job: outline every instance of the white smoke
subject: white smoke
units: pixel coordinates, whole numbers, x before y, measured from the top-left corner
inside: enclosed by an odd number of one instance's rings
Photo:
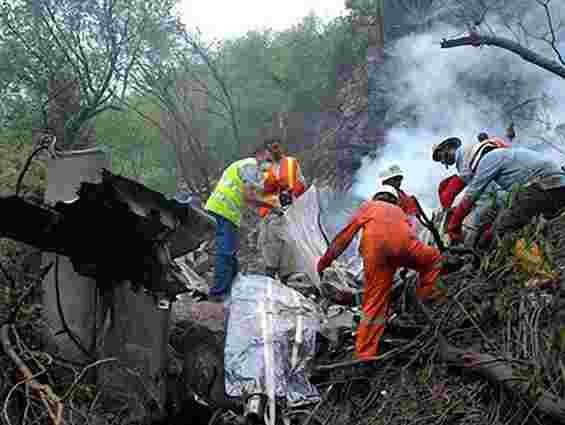
[[[382,166],[392,162],[398,164],[404,172],[403,189],[419,198],[421,204],[429,209],[438,207],[439,203],[437,192],[439,181],[456,172],[454,166],[447,171],[441,164],[432,161],[432,147],[447,137],[459,137],[465,145],[475,143],[477,134],[484,131],[491,135],[502,136],[505,128],[509,123],[508,115],[509,105],[530,98],[544,98],[544,109],[515,122],[515,127],[518,134],[515,143],[528,146],[537,144],[536,149],[547,153],[555,158],[557,151],[549,144],[540,145],[544,140],[553,141],[558,148],[565,139],[554,130],[560,123],[564,122],[565,100],[565,81],[509,52],[496,48],[481,48],[465,47],[441,49],[439,43],[442,38],[461,34],[461,30],[447,26],[442,26],[427,34],[413,35],[400,39],[392,48],[393,63],[384,65],[388,68],[388,97],[393,108],[388,112],[387,121],[395,127],[387,132],[387,144],[381,157],[373,161],[366,159],[356,177],[353,193],[366,199],[372,196],[377,186],[377,175]],[[526,82],[504,95],[503,85],[516,79]],[[496,94],[484,88],[489,81],[492,87],[494,80],[497,90]]]
[[[399,165],[404,175],[402,188],[408,193],[416,196],[424,208],[428,209],[437,207],[437,198],[435,190],[438,186],[439,182],[447,176],[453,174],[453,170],[448,170],[431,160],[431,149],[433,144],[437,142],[438,136],[425,129],[393,129],[388,132],[387,137],[388,143],[381,158],[373,161],[365,159],[362,166],[357,175],[357,179],[353,189],[355,194],[360,197],[369,198],[375,193],[378,185],[377,172],[384,166],[392,162]]]

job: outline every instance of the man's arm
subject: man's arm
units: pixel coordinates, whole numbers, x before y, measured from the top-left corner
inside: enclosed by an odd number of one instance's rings
[[[258,193],[265,193],[265,176],[256,165],[248,165],[241,168],[237,171],[244,184],[244,195],[246,204],[251,208],[263,208],[276,209],[278,205],[273,205],[260,199]]]
[[[448,232],[451,240],[459,240],[462,236],[462,223],[466,216],[471,212],[476,202],[482,195],[490,183],[494,182],[505,162],[504,158],[500,158],[496,151],[485,155],[479,164],[474,176],[467,188],[467,192],[460,203],[455,209],[450,219],[448,227]]]
[[[259,198],[257,193],[259,190],[253,185],[250,184],[245,186],[245,196],[247,205],[252,208],[265,208],[274,209],[278,208],[277,206],[263,201]]]
[[[320,273],[332,264],[331,263],[343,253],[347,248],[360,229],[362,228],[367,221],[362,208],[349,224],[339,232],[330,245],[330,246],[319,260],[317,268],[318,273]]]
[[[445,209],[451,208],[453,202],[459,193],[464,189],[466,185],[464,180],[460,176],[454,175],[443,180],[440,184],[438,188],[438,193],[442,207]]]

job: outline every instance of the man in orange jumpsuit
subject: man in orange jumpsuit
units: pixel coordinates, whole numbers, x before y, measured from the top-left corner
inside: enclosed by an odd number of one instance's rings
[[[348,246],[358,232],[363,229],[359,251],[364,261],[364,271],[365,281],[362,306],[363,316],[359,325],[356,343],[356,356],[361,359],[375,357],[378,351],[378,342],[384,331],[385,319],[390,300],[394,275],[399,268],[405,267],[418,271],[419,283],[416,294],[421,299],[434,300],[447,292],[439,278],[442,268],[442,256],[439,250],[423,243],[417,239],[409,223],[407,215],[397,206],[398,196],[395,190],[389,186],[383,186],[373,199],[362,205],[351,221],[335,238],[326,252],[320,259],[316,268],[320,275]]]

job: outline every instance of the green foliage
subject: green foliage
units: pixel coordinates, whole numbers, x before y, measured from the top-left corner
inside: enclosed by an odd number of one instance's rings
[[[560,353],[565,353],[565,327],[561,327],[553,333],[554,334],[545,339],[545,347],[547,351],[554,351]]]
[[[129,19],[130,28],[144,28],[130,38],[130,46],[136,46],[137,59],[130,73],[126,100],[151,118],[152,124],[131,110],[106,109],[117,102],[125,83],[114,74],[108,74],[104,56],[92,36],[101,26],[94,18],[101,10],[76,3],[55,5],[55,21],[44,20],[44,1],[19,0],[3,7],[4,24],[11,24],[13,30],[0,35],[0,57],[10,51],[4,72],[10,71],[15,87],[0,86],[0,93],[19,93],[24,88],[27,97],[10,96],[11,111],[21,110],[22,114],[10,115],[10,129],[0,129],[0,144],[29,141],[32,122],[41,116],[43,126],[48,82],[53,75],[59,78],[79,78],[81,89],[81,110],[67,122],[67,131],[74,131],[93,116],[97,142],[111,147],[113,171],[138,180],[156,190],[171,194],[176,188],[177,163],[167,135],[158,129],[163,113],[173,101],[185,125],[171,130],[181,140],[194,130],[202,144],[199,156],[186,152],[189,161],[197,161],[188,167],[192,173],[202,166],[214,177],[220,173],[223,165],[240,157],[257,145],[264,129],[272,126],[272,115],[277,112],[317,112],[326,110],[326,100],[335,97],[338,83],[338,68],[345,64],[353,66],[364,63],[366,54],[366,37],[355,32],[348,17],[339,17],[325,25],[314,15],[308,16],[292,28],[279,32],[252,32],[214,47],[200,42],[197,36],[190,38],[201,44],[196,47],[183,34],[169,13],[174,2],[167,0],[149,3],[138,0],[117,0],[116,11]],[[206,98],[205,108],[197,109],[197,98],[176,93],[176,83],[184,81],[200,87]],[[125,31],[120,20],[109,23],[116,32]],[[231,114],[224,88],[231,94],[234,110]],[[85,47],[85,61],[78,61],[79,46]],[[51,38],[46,35],[55,23],[60,24]],[[117,54],[127,65],[129,58],[120,50]],[[97,94],[108,93],[112,86],[113,96],[98,98]],[[56,39],[68,48],[62,49],[53,47]],[[32,173],[25,179],[25,185],[32,184]],[[30,50],[22,47],[23,39],[30,43]],[[34,23],[38,18],[42,22],[35,30]],[[162,98],[163,92],[177,96]],[[88,88],[87,74],[93,78]],[[104,76],[109,78],[110,86],[106,86]],[[234,125],[239,129],[239,138],[235,134]],[[26,108],[19,107],[22,100]]]
[[[518,368],[513,368],[513,378],[520,381],[524,382],[527,386],[527,395],[531,400],[536,401],[543,396],[544,390],[544,373],[542,368],[536,367],[522,367]]]
[[[48,353],[40,351],[32,351],[31,354],[32,356],[34,361],[39,364],[42,368],[46,368],[47,367],[51,364],[53,359],[52,358]]]
[[[110,148],[112,169],[115,173],[120,174],[138,181],[146,185],[150,188],[165,193],[173,193],[176,186],[175,167],[168,162],[166,156],[167,151],[166,146],[167,142],[163,141],[159,129],[143,118],[133,110],[128,109],[123,111],[107,111],[99,115],[95,121],[95,128],[98,142]],[[145,114],[157,120],[159,119],[159,112],[156,106],[140,99],[132,99],[131,102]]]
[[[17,290],[4,286],[6,287],[0,287],[0,306],[8,307],[11,310],[19,306],[16,316],[16,321],[28,321],[34,318],[41,310],[41,306],[37,304],[22,304],[18,306],[18,298],[19,294]]]
[[[96,385],[90,384],[76,384],[62,383],[58,383],[51,386],[56,395],[62,398],[64,397],[67,399],[78,402],[92,402],[96,398],[97,390]]]
[[[162,51],[162,38],[174,33],[176,28],[173,14],[174,0],[117,0],[110,2],[79,2],[67,0],[53,2],[46,0],[14,0],[0,4],[0,21],[3,29],[0,38],[4,52],[9,51],[5,67],[10,70],[14,81],[12,91],[17,88],[41,95],[37,107],[44,107],[50,95],[48,87],[54,82],[76,81],[80,90],[80,106],[65,111],[64,143],[70,145],[77,141],[81,130],[91,119],[111,106],[125,93],[132,76],[141,62],[141,57],[148,57]]]
[[[0,304],[7,305],[11,305],[16,303],[17,301],[17,291],[9,287],[0,287]]]
[[[16,320],[21,321],[30,321],[34,316],[34,315],[40,311],[40,307],[39,305],[31,304],[22,304],[19,308],[16,314]]]
[[[418,401],[409,399],[405,399],[400,402],[400,412],[403,417],[410,418],[414,417],[417,413],[418,409]]]
[[[470,318],[476,322],[480,322],[481,318],[481,307],[478,303],[474,302],[464,304],[464,308]]]
[[[4,238],[0,238],[0,256],[4,257],[13,258],[18,254],[18,247],[16,242],[11,239]]]
[[[510,287],[506,287],[501,290],[496,294],[495,299],[495,310],[497,314],[498,319],[502,321],[506,321],[512,319],[512,306],[514,298],[514,290]]]
[[[366,423],[368,425],[385,425],[385,421],[384,418],[380,417],[372,417],[368,419]]]
[[[465,414],[465,402],[460,399],[436,399],[432,401],[432,411],[435,416],[445,416],[450,417],[457,416]]]
[[[430,383],[432,377],[433,369],[430,367],[422,367],[424,368],[419,368],[416,372],[416,382],[420,385],[422,385]]]
[[[384,8],[384,0],[347,0],[346,3],[347,7],[353,10],[357,14],[364,16],[375,16],[382,15]]]
[[[7,194],[12,194],[15,190],[15,188],[19,174],[32,151],[32,147],[28,145],[9,143],[3,143],[4,138],[7,137],[0,132],[0,193]],[[22,193],[30,192],[36,195],[41,196],[44,190],[46,173],[44,164],[36,159],[32,161],[22,183]]]

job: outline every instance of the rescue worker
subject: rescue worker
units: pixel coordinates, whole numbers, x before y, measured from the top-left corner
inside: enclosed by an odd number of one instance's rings
[[[497,137],[496,136],[491,138],[486,132],[482,132],[477,135],[478,142],[482,142],[489,139],[496,140],[500,141],[504,143],[511,144],[516,135],[514,127],[514,123],[512,123],[505,129],[505,133],[503,138]]]
[[[239,270],[239,264],[236,256],[239,243],[239,234],[242,212],[246,206],[254,208],[269,206],[271,205],[259,199],[264,189],[264,173],[274,164],[271,152],[263,146],[255,150],[255,157],[242,159],[233,163],[226,168],[204,208],[215,217],[217,223],[216,228],[216,251],[214,284],[209,293],[209,300],[214,301],[222,301],[230,292],[232,282]]]
[[[511,123],[507,129],[505,131],[505,135],[506,141],[511,144],[516,136],[516,135],[514,127],[514,123]]]
[[[417,218],[419,211],[417,206],[416,199],[414,196],[409,195],[400,188],[403,180],[403,174],[401,168],[396,164],[389,164],[382,168],[379,174],[380,181],[380,185],[385,185],[392,186],[397,192],[399,200],[398,206],[410,217]]]
[[[495,147],[511,147],[500,138],[488,138],[487,133],[481,133],[477,138],[483,141],[463,148],[460,138],[448,138],[434,148],[432,157],[434,161],[443,163],[447,168],[455,163],[459,176],[451,176],[440,183],[438,191],[441,205],[445,209],[450,209],[456,197],[466,186],[472,178],[474,170],[471,165],[478,152]],[[496,211],[502,208],[503,200],[505,194],[500,187],[493,182],[486,189],[478,201],[469,223],[465,244],[474,245],[482,231],[489,229],[496,215]]]
[[[479,143],[484,141],[490,138],[487,133],[483,132],[482,132],[477,135],[477,139]]]
[[[273,278],[279,277],[284,282],[294,270],[293,259],[284,238],[284,218],[270,207],[261,207],[258,212],[261,218],[258,242],[265,265],[267,275]],[[283,154],[279,139],[270,139],[265,142],[265,148],[271,152],[274,162],[265,175],[264,189],[266,197],[275,197],[275,205],[277,201],[283,208],[292,204],[293,200],[302,195],[305,190],[305,182],[297,159]]]
[[[504,190],[512,193],[512,199],[511,206],[503,210],[496,219],[493,229],[495,235],[501,238],[505,235],[529,223],[531,219],[540,214],[550,218],[558,213],[565,205],[565,173],[559,166],[548,160],[540,153],[526,148],[506,148],[490,145],[476,151],[470,165],[473,175],[463,199],[454,210],[449,222],[448,230],[450,239],[455,241],[461,239],[461,224],[466,215],[471,211],[488,186],[494,182]]]
[[[375,195],[372,200],[363,204],[353,217],[352,221],[337,235],[325,253],[318,261],[317,270],[320,275],[343,253],[359,231],[363,230],[359,250],[364,262],[364,274],[365,280],[362,304],[363,315],[358,328],[356,343],[356,356],[361,359],[375,357],[378,351],[379,340],[384,331],[385,319],[391,296],[394,275],[399,268],[406,267],[418,272],[420,283],[416,293],[419,298],[434,301],[445,295],[447,291],[440,282],[439,277],[442,270],[442,257],[438,249],[424,244],[417,239],[409,224],[407,215],[397,206],[399,199],[396,190],[389,186],[383,186]]]

